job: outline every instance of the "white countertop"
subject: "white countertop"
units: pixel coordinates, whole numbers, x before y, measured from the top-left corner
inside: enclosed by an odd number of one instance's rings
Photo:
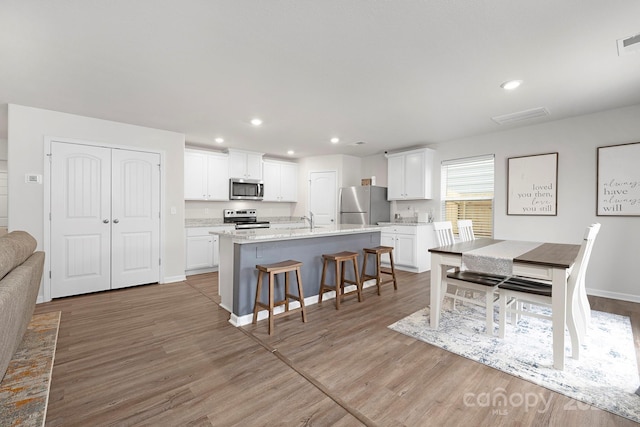
[[[185,228],[211,227],[226,226],[234,226],[234,223],[224,223],[222,218],[189,218],[185,220]],[[273,224],[305,224],[304,218],[296,217],[259,217],[259,221],[268,221]]]
[[[425,226],[433,224],[434,223],[424,222],[414,222],[402,221],[398,221],[396,222],[378,222],[378,225],[387,227],[390,226]]]
[[[383,227],[376,225],[358,225],[343,224],[331,226],[317,226],[312,230],[309,228],[269,229],[236,230],[226,231],[211,231],[210,234],[216,234],[221,237],[231,237],[234,243],[254,243],[260,241],[290,240],[295,239],[321,237],[337,235],[363,233],[381,231]]]

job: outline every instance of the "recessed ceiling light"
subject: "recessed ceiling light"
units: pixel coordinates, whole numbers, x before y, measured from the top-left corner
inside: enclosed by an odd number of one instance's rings
[[[334,144],[337,144],[340,140],[339,138],[335,137],[334,137],[330,139],[330,142]]]
[[[287,153],[289,155],[293,155],[295,153],[294,150],[288,150]]]
[[[219,137],[217,138],[215,138],[215,142],[220,144],[224,142],[224,139]]]
[[[517,88],[522,84],[522,80],[511,80],[503,83],[499,86],[506,90],[513,90]]]
[[[263,122],[262,120],[258,118],[255,118],[251,120],[251,124],[255,126],[260,126]]]

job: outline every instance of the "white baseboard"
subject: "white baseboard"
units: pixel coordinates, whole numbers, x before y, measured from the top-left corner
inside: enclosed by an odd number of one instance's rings
[[[231,313],[229,321],[231,324],[237,327],[251,324],[253,320],[253,313],[240,316]],[[318,295],[304,298],[305,307],[312,305],[317,304],[319,299]],[[323,302],[327,300],[334,299],[336,295],[335,291],[331,291],[323,293]],[[268,318],[268,310],[262,310],[258,312],[258,321],[263,320]],[[376,285],[375,280],[368,280],[363,285],[363,289]],[[300,307],[300,303],[297,301],[291,301],[289,305],[291,310]],[[279,306],[274,308],[274,314],[278,314],[284,312],[284,306]],[[349,285],[345,287],[345,293],[352,291],[356,289],[356,285]],[[220,306],[229,311],[231,311],[228,307]]]
[[[187,280],[185,275],[179,275],[181,276],[176,276],[164,277],[162,281],[160,282],[161,284],[166,283],[173,283]]]
[[[591,289],[587,288],[587,294],[590,295],[607,298],[625,301],[631,302],[640,303],[640,296],[636,295],[621,293],[595,289]]]

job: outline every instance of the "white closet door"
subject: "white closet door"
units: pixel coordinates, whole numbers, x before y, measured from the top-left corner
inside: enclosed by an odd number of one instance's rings
[[[160,183],[160,154],[113,149],[112,154],[112,273],[111,289],[120,288],[142,284],[159,282],[159,263],[160,197],[159,193]]]
[[[51,294],[53,298],[110,289],[110,244],[111,222],[111,150],[105,148],[64,143],[52,142],[51,149],[51,273]]]
[[[336,190],[337,192],[336,179],[336,173],[332,171],[326,172],[314,172],[310,173],[309,209],[314,215],[314,221],[316,225],[333,225],[337,223],[335,220],[337,209],[336,210],[337,203]],[[305,212],[305,215],[309,214]]]

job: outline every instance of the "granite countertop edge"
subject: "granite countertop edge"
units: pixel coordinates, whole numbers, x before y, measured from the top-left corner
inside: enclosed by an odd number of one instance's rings
[[[341,225],[337,226],[318,227],[313,230],[307,228],[287,229],[265,229],[243,230],[236,230],[213,232],[210,233],[221,236],[231,237],[234,243],[255,243],[265,241],[288,240],[319,237],[325,237],[335,235],[339,235],[363,233],[381,231],[383,227],[376,225],[365,226]]]
[[[391,222],[378,222],[378,225],[383,226],[403,225],[408,226],[424,226],[429,225],[434,223],[430,222],[432,223],[426,222],[420,222],[412,221],[414,222],[402,221],[395,221]]]
[[[222,218],[190,218],[185,220],[185,228],[209,227],[226,226],[232,226],[235,224],[228,223],[224,223]],[[285,224],[289,223],[294,224],[300,224],[304,223],[304,219],[297,217],[259,217],[258,220],[261,221],[268,221],[274,224]]]

